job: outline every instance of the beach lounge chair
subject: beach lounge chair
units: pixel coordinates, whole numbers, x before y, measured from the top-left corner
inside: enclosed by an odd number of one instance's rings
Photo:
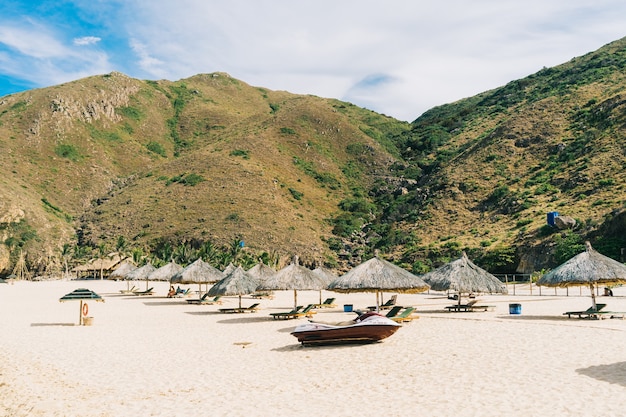
[[[188,296],[191,292],[191,291],[188,287],[187,289],[178,291],[176,292],[175,297],[182,298]]]
[[[133,291],[133,293],[131,294],[140,296],[145,295],[153,295],[153,287],[150,287],[149,289],[142,291]]]
[[[132,294],[133,292],[138,291],[138,289],[137,287],[133,285],[130,289],[122,290],[120,290],[120,293],[125,294]]]
[[[313,315],[317,313],[314,309],[315,304],[309,304],[302,310],[296,313],[294,318],[299,318],[304,316],[305,317],[312,318]]]
[[[261,292],[257,292],[251,295],[252,298],[259,298],[257,299],[264,298],[273,299],[274,297],[274,293],[270,291],[263,291]]]
[[[286,312],[270,313],[273,319],[288,319],[295,318],[295,314],[296,314],[304,307],[302,306],[296,306],[295,308],[288,312]]]
[[[492,305],[481,305],[477,304],[480,300],[474,299],[464,304],[455,304],[450,306],[444,307],[450,312],[464,312],[483,311],[487,311],[492,310],[496,307]]]
[[[253,312],[257,312],[258,310],[259,303],[255,303],[248,307],[223,308],[220,308],[219,311],[223,313],[238,313]]]
[[[567,315],[569,319],[573,316],[578,316],[578,318],[599,318],[601,314],[603,314],[606,312],[601,312],[606,306],[606,304],[597,303],[595,309],[593,306],[584,311],[572,311],[563,313],[563,315]]]
[[[388,318],[391,318],[397,315],[404,307],[402,306],[394,306],[393,308],[389,310],[385,316]]]
[[[336,303],[335,305],[334,302],[336,299],[337,298],[327,298],[323,303],[319,304],[314,304],[314,307],[317,308],[332,308],[336,307]]]
[[[397,294],[395,294],[391,296],[389,300],[388,300],[383,304],[379,306],[379,310],[387,310],[392,308],[396,305],[397,299]],[[376,306],[368,306],[368,310],[372,311],[376,311]]]
[[[418,316],[414,316],[413,314],[416,308],[412,307],[406,307],[403,311],[389,318],[394,321],[399,322],[409,322],[414,319],[418,318]]]
[[[222,296],[215,296],[215,297],[211,299],[207,291],[201,298],[197,299],[188,299],[186,300],[188,304],[210,305],[215,304],[223,304],[220,300]]]

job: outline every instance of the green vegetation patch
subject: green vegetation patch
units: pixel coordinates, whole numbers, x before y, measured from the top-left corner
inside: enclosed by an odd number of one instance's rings
[[[236,150],[231,151],[229,155],[232,156],[241,157],[244,159],[249,159],[250,157],[250,152],[247,150],[236,149]]]
[[[79,161],[82,157],[80,153],[76,147],[70,144],[60,144],[55,147],[54,152],[60,157],[68,159],[74,162]]]
[[[176,183],[181,184],[187,186],[194,186],[206,180],[205,178],[198,174],[192,173],[187,174],[183,174],[170,178],[166,181],[166,185],[170,185]]]
[[[157,142],[152,141],[147,144],[146,143],[146,148],[151,152],[159,155],[165,157],[167,156],[164,148],[161,144]]]

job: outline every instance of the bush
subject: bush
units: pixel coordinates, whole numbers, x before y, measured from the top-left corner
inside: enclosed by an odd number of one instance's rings
[[[289,191],[295,200],[301,200],[304,194],[303,193],[298,191],[293,188],[288,188]]]
[[[232,151],[231,151],[229,155],[232,156],[238,156],[243,158],[244,159],[248,159],[250,158],[248,150],[243,150],[237,149]]]
[[[162,145],[156,142],[149,142],[146,146],[146,147],[149,151],[162,156],[166,158],[166,152]]]
[[[75,162],[80,159],[80,154],[76,148],[72,145],[68,144],[60,144],[55,148],[54,152],[60,157],[69,159]]]

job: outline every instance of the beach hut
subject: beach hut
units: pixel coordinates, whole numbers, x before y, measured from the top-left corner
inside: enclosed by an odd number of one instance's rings
[[[209,296],[239,296],[239,309],[242,309],[241,300],[242,295],[254,293],[259,285],[260,281],[256,278],[247,273],[242,267],[237,267],[225,277],[213,285],[208,292]]]
[[[376,292],[376,309],[378,312],[380,306],[379,297],[379,293],[383,291],[394,291],[402,293],[417,293],[425,291],[430,287],[421,278],[398,266],[376,256],[364,262],[350,270],[345,274],[334,280],[328,285],[327,289],[332,291],[345,293],[356,292]]]
[[[297,290],[319,290],[324,289],[327,285],[325,280],[311,270],[298,264],[298,257],[296,256],[291,264],[276,272],[274,276],[266,280],[260,284],[257,290],[294,290],[294,307],[297,307]]]
[[[460,258],[442,266],[422,276],[423,280],[430,285],[430,289],[437,291],[453,291],[457,293],[458,304],[461,305],[461,298],[462,294],[484,293],[498,293],[507,294],[507,287],[496,277],[473,263],[463,251]]]
[[[601,285],[616,285],[626,283],[626,265],[606,256],[601,254],[591,247],[590,242],[585,242],[586,250],[570,259],[553,270],[544,275],[537,281],[537,285],[541,286],[558,287],[583,286],[589,286],[592,299],[592,309],[597,309],[594,287]]]

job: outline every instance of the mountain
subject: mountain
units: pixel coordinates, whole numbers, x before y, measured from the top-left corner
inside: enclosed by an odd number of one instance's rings
[[[201,74],[180,81],[144,81],[113,73],[0,98],[0,243],[0,271],[10,273],[22,254],[30,268],[42,273],[66,260],[69,243],[75,256],[117,250],[121,243],[144,254],[159,252],[161,260],[173,255],[172,247],[197,249],[211,243],[244,248],[250,259],[272,252],[283,264],[296,254],[308,264],[324,264],[343,270],[380,251],[393,261],[416,272],[424,272],[466,252],[476,263],[492,272],[529,272],[553,267],[588,240],[600,251],[618,260],[626,246],[625,186],[626,182],[626,37],[559,66],[548,68],[494,90],[431,109],[409,124],[341,101],[250,86],[223,73]],[[576,220],[576,227],[562,230],[545,224],[549,212]]]
[[[590,238],[617,259],[621,256],[620,249],[626,247],[624,220],[626,172],[626,37],[554,68],[545,68],[525,78],[513,81],[502,87],[453,103],[431,109],[414,121],[411,129],[397,141],[407,172],[417,180],[413,188],[404,195],[387,203],[395,217],[394,226],[403,229],[406,235],[416,236],[416,243],[398,248],[407,263],[419,262],[427,254],[432,260],[442,248],[478,250],[477,256],[492,255],[497,252],[510,259],[504,262],[505,270],[528,272],[555,265],[554,248],[568,232],[576,234],[580,240]],[[554,211],[577,219],[574,231],[555,233],[555,228],[546,225],[547,214]]]
[[[223,73],[203,74],[176,82],[136,80],[116,72],[51,87],[7,96],[0,99],[0,161],[3,173],[0,189],[0,228],[2,247],[0,269],[8,269],[22,249],[27,253],[27,263],[41,271],[58,256],[64,243],[77,243],[80,247],[113,249],[120,236],[132,247],[144,248],[144,254],[161,242],[199,244],[210,241],[222,244],[241,239],[250,251],[273,251],[288,257],[298,253],[303,259],[321,262],[333,256],[324,241],[331,236],[330,218],[337,212],[339,202],[368,187],[374,176],[387,173],[387,167],[395,161],[395,147],[386,139],[409,129],[409,124],[339,101],[256,88]]]

